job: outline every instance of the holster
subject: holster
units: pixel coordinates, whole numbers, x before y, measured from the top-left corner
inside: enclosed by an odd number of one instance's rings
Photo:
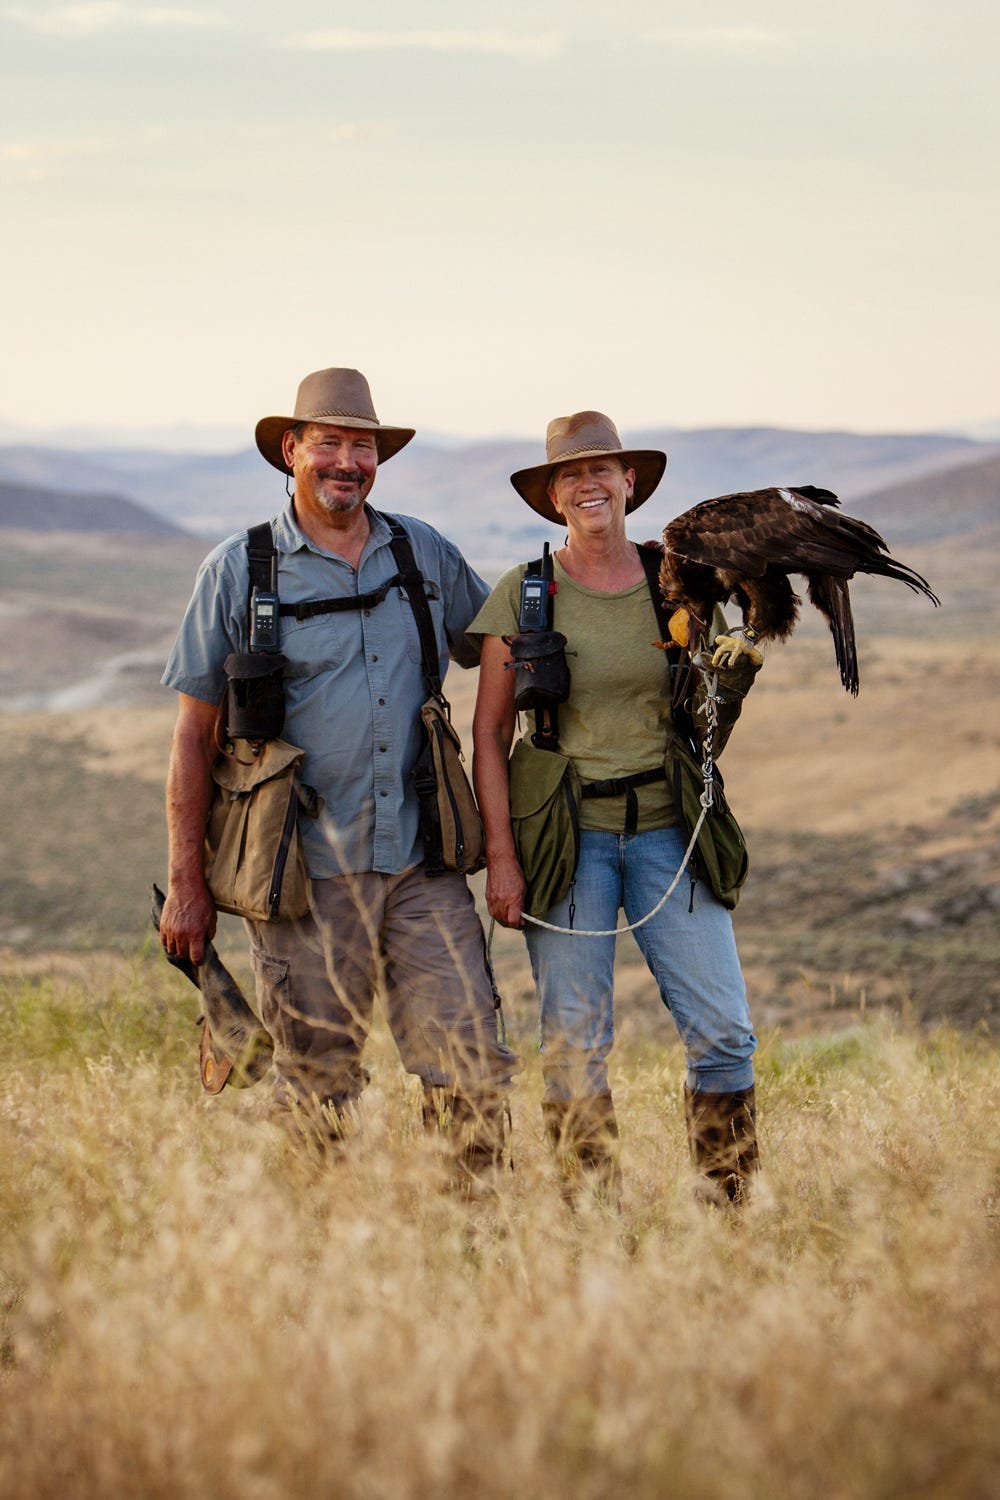
[[[570,674],[566,656],[567,638],[557,630],[524,633],[505,639],[510,649],[512,660],[506,665],[515,671],[515,707],[518,712],[551,708],[565,702],[570,692]]]
[[[225,732],[230,740],[267,741],[281,737],[285,716],[285,704],[283,674],[287,659],[281,652],[249,652],[231,654],[225,658],[224,669],[227,680],[224,719]]]

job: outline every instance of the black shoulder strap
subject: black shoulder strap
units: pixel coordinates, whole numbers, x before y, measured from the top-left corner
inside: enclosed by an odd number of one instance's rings
[[[665,642],[669,639],[669,615],[659,585],[659,574],[662,561],[662,554],[658,548],[637,544],[637,549],[645,574],[656,618],[661,640]]]
[[[383,518],[389,526],[391,534],[391,547],[398,570],[398,583],[407,593],[419,633],[423,670],[429,693],[433,696],[443,700],[442,684],[437,640],[423,576],[417,565],[410,540],[405,528],[398,519],[383,513]]]
[[[269,592],[277,593],[277,555],[271,522],[265,522],[247,529],[247,538],[249,572],[247,609],[249,613],[254,588]]]
[[[681,648],[674,644],[669,632],[669,621],[672,610],[668,609],[659,586],[659,574],[663,556],[658,548],[636,545],[644,569],[661,639],[665,646],[669,667],[671,687],[671,714],[674,725],[693,745],[697,746],[697,738],[690,707],[690,698],[696,683],[696,677],[687,648]]]

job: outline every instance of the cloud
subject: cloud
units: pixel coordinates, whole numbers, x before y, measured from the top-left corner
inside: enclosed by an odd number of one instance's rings
[[[693,26],[659,30],[647,34],[645,40],[652,44],[675,47],[683,50],[750,55],[772,54],[790,50],[792,43],[787,35],[769,28],[750,26]]]
[[[473,53],[521,57],[538,60],[554,55],[562,46],[562,37],[554,32],[520,33],[497,31],[442,30],[385,32],[337,29],[294,34],[281,39],[276,45],[291,50],[360,52],[379,51],[425,51],[443,53]]]
[[[0,142],[0,173],[8,181],[33,183],[47,181],[54,175],[52,169],[59,166],[69,158],[107,154],[115,144],[109,137],[93,136],[43,140],[28,140]]]
[[[320,126],[314,133],[317,141],[330,143],[355,142],[382,142],[392,139],[396,133],[396,124],[388,120],[346,121],[327,126]],[[297,137],[301,128],[296,122],[266,122],[254,121],[237,126],[237,132],[241,138],[256,142],[283,141]]]
[[[218,11],[164,6],[141,7],[124,3],[120,0],[89,0],[91,2],[58,6],[48,10],[38,10],[22,6],[5,6],[0,9],[0,17],[45,35],[68,38],[88,36],[118,28],[127,27],[201,29],[232,25],[231,19]]]

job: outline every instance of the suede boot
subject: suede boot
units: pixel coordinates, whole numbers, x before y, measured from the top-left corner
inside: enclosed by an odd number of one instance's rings
[[[588,1187],[597,1203],[620,1211],[622,1182],[618,1156],[618,1128],[611,1093],[587,1098],[568,1101],[543,1101],[542,1109],[546,1136],[554,1154],[560,1177],[560,1189],[565,1202],[574,1208],[579,1191]]]
[[[439,1133],[445,1139],[454,1164],[454,1186],[467,1197],[474,1198],[495,1191],[495,1178],[504,1161],[504,1150],[509,1134],[509,1109],[506,1097],[494,1093],[471,1096],[441,1088],[424,1090],[422,1107],[424,1128]]]
[[[746,1090],[729,1093],[703,1093],[684,1087],[685,1115],[692,1160],[710,1190],[706,1195],[711,1201],[739,1206],[748,1202],[753,1178],[758,1169],[758,1156],[755,1109],[755,1090],[753,1086]]]

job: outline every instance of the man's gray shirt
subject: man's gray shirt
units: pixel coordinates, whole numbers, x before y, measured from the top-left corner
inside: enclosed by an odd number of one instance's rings
[[[281,617],[279,645],[289,662],[285,670],[286,719],[282,737],[306,751],[303,779],[324,798],[324,809],[317,821],[299,821],[313,878],[363,871],[397,873],[421,861],[417,800],[411,775],[422,744],[418,709],[427,697],[417,625],[405,591],[397,586],[374,608],[322,615],[303,621]],[[223,541],[203,562],[162,683],[207,703],[219,702],[225,685],[223,663],[228,653],[248,651],[248,570],[246,532]],[[398,572],[385,519],[368,507],[371,533],[356,571],[344,559],[315,545],[297,527],[291,503],[272,523],[278,555],[278,592],[282,603],[355,596],[372,591]],[[425,579],[444,677],[450,655],[463,666],[475,666],[479,650],[464,634],[490,592],[453,544],[421,520],[402,516],[418,566]]]

